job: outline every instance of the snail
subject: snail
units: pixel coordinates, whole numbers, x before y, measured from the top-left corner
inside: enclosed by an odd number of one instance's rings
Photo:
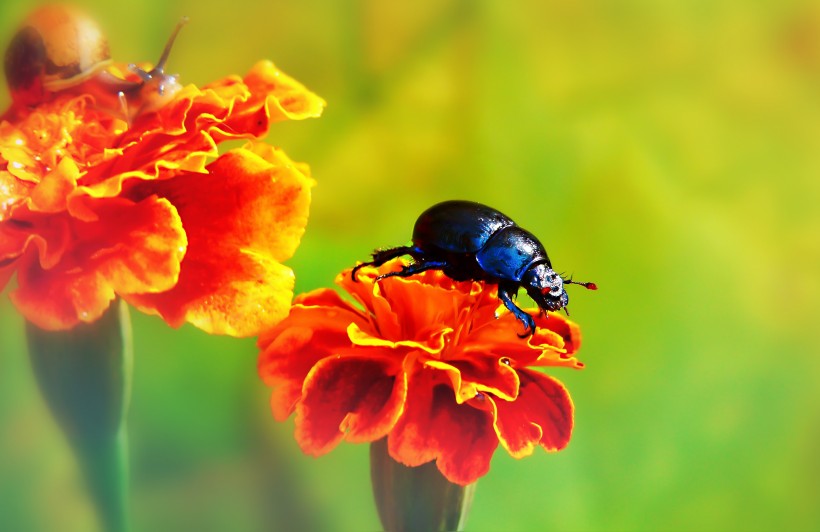
[[[177,34],[188,18],[183,18],[172,33],[156,66],[147,72],[133,65],[129,67],[141,80],[135,81],[120,78],[107,70],[112,64],[107,40],[96,23],[87,15],[73,7],[62,5],[47,5],[33,11],[10,42],[5,58],[5,73],[14,105],[22,108],[33,107],[50,100],[58,94],[89,94],[94,97],[97,107],[116,113],[122,112],[129,122],[138,115],[157,110],[170,100],[181,88],[175,75],[165,75],[164,67]]]

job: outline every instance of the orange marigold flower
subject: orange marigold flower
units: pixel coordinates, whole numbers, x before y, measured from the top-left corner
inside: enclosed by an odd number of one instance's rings
[[[375,282],[376,275],[398,269],[402,262],[392,261],[379,268],[364,267],[353,282],[347,269],[335,279],[363,308],[343,300],[334,290],[320,289],[297,297],[288,317],[260,337],[259,373],[273,389],[271,404],[275,419],[282,421],[295,412],[296,440],[306,454],[325,454],[343,439],[353,442],[368,442],[387,437],[390,456],[406,466],[417,466],[434,460],[442,474],[452,483],[469,484],[488,472],[491,457],[499,443],[516,459],[531,454],[538,444],[548,451],[558,451],[568,444],[573,424],[573,404],[562,383],[534,368],[541,366],[583,367],[574,356],[580,343],[580,327],[558,314],[533,314],[538,328],[534,335],[524,340],[516,335],[520,327],[514,316],[498,305],[497,286],[476,282],[457,282],[434,270],[407,278],[391,277]]]
[[[26,319],[43,328],[57,330],[96,320],[118,295],[145,312],[159,315],[174,327],[187,321],[209,332],[244,336],[253,335],[286,316],[292,295],[293,273],[280,263],[293,255],[306,226],[312,182],[306,166],[291,162],[283,152],[254,140],[264,135],[272,122],[319,116],[325,102],[267,62],[260,62],[243,78],[232,76],[204,87],[185,86],[173,100],[155,112],[138,116],[132,125],[95,106],[91,95],[64,94],[31,110],[14,109],[0,125],[0,291],[16,271],[18,288],[9,295]],[[220,154],[216,145],[224,140],[251,139],[246,146]]]

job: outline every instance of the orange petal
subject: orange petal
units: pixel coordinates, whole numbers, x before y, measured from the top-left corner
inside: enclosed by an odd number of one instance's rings
[[[492,414],[473,407],[468,404],[457,404],[449,385],[438,384],[431,371],[421,371],[411,376],[405,409],[388,438],[389,454],[397,461],[411,467],[420,465],[435,459],[439,469],[448,480],[454,483],[464,485],[471,483],[488,472],[492,455],[498,445],[498,439],[492,428]]]
[[[0,268],[10,265],[14,260],[22,254],[30,237],[28,230],[31,225],[18,219],[0,222]]]
[[[45,270],[42,257],[38,262],[35,253],[29,253],[18,269],[18,289],[11,293],[11,297],[17,307],[28,320],[44,329],[63,329],[72,327],[81,321],[92,322],[98,318],[117,294],[166,289],[175,284],[186,243],[179,218],[173,206],[165,199],[149,198],[137,204],[122,200],[107,200],[97,206],[98,221],[89,223],[75,222],[71,228],[76,240],[70,251],[63,255],[58,263]]]
[[[426,284],[414,278],[389,277],[379,283],[383,297],[392,303],[392,308],[401,326],[401,335],[406,338],[424,339],[430,335],[446,328],[453,330],[459,326],[460,309],[472,306],[473,301],[470,295],[456,290],[447,290],[434,285]]]
[[[347,330],[350,341],[357,346],[375,346],[389,348],[404,348],[421,350],[431,354],[438,354],[443,350],[446,344],[446,337],[451,335],[452,331],[451,329],[436,330],[433,336],[424,342],[420,342],[413,340],[400,340],[396,341],[385,339],[379,336],[380,328],[374,329],[368,326],[364,330],[359,324],[351,323]]]
[[[301,396],[303,382],[312,367],[320,360],[325,357],[330,356],[331,352],[312,345],[314,332],[311,328],[302,326],[290,326],[279,331],[275,339],[260,356],[258,364],[258,369],[260,376],[266,384],[272,387],[271,405],[274,417],[279,421],[284,421],[294,411],[296,404]]]
[[[566,347],[572,347],[574,353],[580,342],[580,330],[577,325],[554,314],[550,313],[548,318],[531,313],[535,319],[536,331],[532,336],[522,339],[518,335],[520,324],[512,314],[506,312],[498,319],[486,322],[470,332],[469,338],[465,340],[464,352],[469,356],[490,352],[510,359],[514,367],[519,368],[533,365],[550,366],[583,367],[567,350]]]
[[[205,116],[205,121],[200,120],[189,127],[205,130],[218,142],[233,138],[261,137],[268,131],[271,123],[286,120],[298,120],[320,116],[326,104],[322,99],[279,70],[270,61],[261,61],[255,65],[244,80],[232,76],[205,86],[202,95],[225,98],[222,107],[231,111],[223,117],[218,107],[209,112],[202,108],[202,96],[196,97],[189,114],[193,116]],[[214,118],[213,127],[208,126],[209,115]]]
[[[520,458],[530,454],[538,443],[548,451],[556,451],[564,448],[569,442],[573,426],[573,405],[568,393],[561,383],[549,376],[533,371],[524,369],[520,371],[521,386],[519,395],[514,401],[494,400],[497,411],[495,425],[499,440],[513,457]]]
[[[347,342],[347,328],[353,323],[365,324],[366,320],[360,311],[341,298],[336,291],[326,288],[320,288],[296,297],[287,318],[274,328],[265,331],[259,335],[257,346],[263,351],[270,345],[276,341],[279,336],[289,328],[304,327],[310,329],[317,329],[323,342],[329,334],[334,336],[328,343],[332,345],[341,345]]]
[[[142,294],[128,299],[141,310],[159,313],[171,326],[179,326],[186,320],[210,333],[251,336],[275,324],[287,315],[292,297],[293,272],[279,262],[292,256],[304,231],[307,220],[312,181],[294,169],[289,160],[279,151],[272,151],[268,160],[245,149],[238,149],[227,153],[208,166],[208,174],[183,173],[173,179],[144,183],[145,190],[167,198],[177,206],[188,236],[189,245],[177,286],[161,294]]]
[[[13,217],[15,209],[24,203],[23,198],[28,196],[33,185],[16,177],[11,173],[0,169],[0,223],[10,220]],[[0,247],[4,247],[1,242]]]
[[[360,272],[357,276],[357,281],[352,280],[350,268],[340,273],[335,279],[335,283],[345,289],[354,299],[360,303],[372,318],[378,329],[380,335],[384,338],[389,340],[402,338],[398,316],[391,307],[390,301],[383,297],[380,286],[375,281],[375,275],[366,275],[370,272]]]
[[[55,267],[62,259],[64,255],[77,239],[75,235],[82,235],[90,226],[76,223],[67,216],[53,216],[30,212],[24,207],[16,211],[17,217],[0,224],[0,265],[9,264],[19,257],[32,245],[37,247],[41,267],[48,270]],[[87,251],[93,247],[94,243],[84,242]]]
[[[262,94],[266,95],[268,111],[271,121],[278,121],[283,119],[298,120],[320,116],[326,105],[325,101],[310,91],[302,84],[281,71],[270,61],[257,62],[243,80],[253,94]]]
[[[445,371],[457,393],[457,401],[461,403],[474,399],[478,393],[489,393],[510,400],[514,399],[519,393],[519,379],[515,370],[510,366],[507,358],[493,356],[474,356],[468,359],[448,360],[447,362],[432,360],[425,362],[425,366],[432,367]]]
[[[40,182],[34,188],[31,193],[31,210],[42,212],[57,212],[65,210],[68,194],[76,188],[80,172],[75,162],[69,157],[64,157],[55,169],[45,174]]]
[[[536,320],[537,326],[542,329],[552,331],[561,337],[565,348],[568,355],[572,355],[577,352],[581,344],[581,329],[577,324],[558,313],[550,312]]]
[[[204,172],[206,161],[218,155],[216,144],[210,136],[202,131],[195,130],[174,132],[175,125],[164,127],[157,122],[152,128],[144,129],[131,128],[118,142],[118,146],[104,151],[103,156],[96,164],[89,166],[80,183],[84,186],[83,193],[95,197],[112,197],[120,194],[128,180],[151,180],[167,176],[169,170],[183,170],[193,172]]]
[[[188,85],[168,104],[157,111],[140,117],[105,153],[102,161],[89,167],[83,183],[94,197],[112,196],[122,189],[124,181],[130,179],[156,179],[167,169],[203,172],[206,159],[217,155],[216,143],[231,139],[260,137],[268,131],[271,122],[284,119],[301,119],[320,115],[325,105],[323,100],[281,72],[268,62],[261,62],[251,71],[245,82],[233,75],[210,85],[202,90]]]
[[[303,382],[313,366],[325,357],[346,352],[350,345],[345,328],[352,322],[364,319],[346,307],[335,292],[328,289],[320,289],[299,297],[286,319],[260,337],[258,344],[261,350],[258,365],[259,374],[265,383],[273,387],[271,404],[276,420],[284,420],[291,414],[302,393]]]
[[[304,383],[302,400],[296,405],[296,439],[304,452],[314,455],[319,455],[328,452],[343,438],[355,442],[371,441],[384,437],[393,426],[402,410],[407,390],[405,377],[400,375],[397,361],[365,357],[349,356],[340,358],[330,357],[322,359],[311,371]]]

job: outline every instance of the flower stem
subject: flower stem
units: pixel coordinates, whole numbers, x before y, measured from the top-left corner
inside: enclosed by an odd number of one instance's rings
[[[371,465],[371,478],[376,505],[385,531],[442,531],[463,530],[473,499],[476,483],[465,486],[454,484],[445,479],[433,461],[417,467],[408,467],[395,461],[388,453],[387,438],[372,442],[370,447]]]
[[[27,322],[27,334],[30,356],[34,373],[46,402],[73,447],[93,500],[98,510],[102,529],[111,532],[128,531],[128,458],[125,416],[129,403],[132,367],[131,332],[127,305],[117,300],[96,322],[79,325],[67,331],[45,331]]]

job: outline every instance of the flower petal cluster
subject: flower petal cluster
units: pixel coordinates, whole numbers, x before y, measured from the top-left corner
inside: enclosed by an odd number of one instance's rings
[[[297,297],[288,317],[259,338],[259,374],[273,389],[271,403],[275,419],[284,420],[295,412],[295,439],[306,454],[320,455],[333,449],[340,441],[370,442],[387,437],[390,457],[403,464],[413,467],[435,460],[439,470],[450,481],[465,486],[488,472],[491,458],[499,444],[517,459],[529,455],[539,445],[549,452],[566,447],[573,427],[573,404],[563,384],[535,368],[545,366],[584,367],[574,356],[580,345],[580,327],[558,314],[532,313],[538,327],[534,335],[525,339],[517,337],[522,325],[498,303],[497,286],[476,282],[457,282],[434,270],[406,278],[390,277],[376,282],[378,274],[399,269],[402,263],[396,259],[380,267],[361,268],[354,283],[347,269],[335,280],[358,304],[348,302],[331,289],[320,289]]]
[[[18,286],[9,295],[25,319],[47,330],[69,329],[80,322],[94,322],[118,295],[145,313],[157,314],[174,327],[187,321],[211,333],[252,336],[287,315],[292,295],[293,273],[280,263],[293,255],[306,226],[312,182],[306,166],[292,162],[283,152],[258,141],[274,122],[320,116],[325,102],[268,62],[260,62],[243,78],[231,76],[201,88],[186,86],[163,108],[138,116],[132,124],[98,106],[91,95],[63,94],[30,110],[13,109],[0,124],[0,291],[16,272]],[[246,146],[219,153],[218,142],[248,138]]]

